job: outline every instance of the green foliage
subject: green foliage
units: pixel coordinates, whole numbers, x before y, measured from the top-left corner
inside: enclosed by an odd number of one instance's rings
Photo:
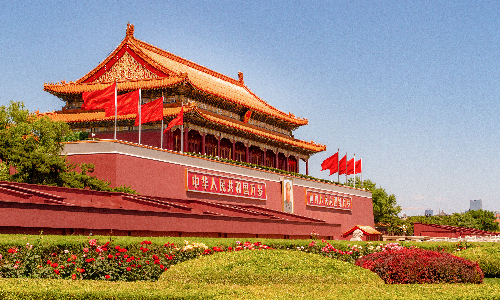
[[[331,285],[336,284],[382,284],[381,280],[375,274],[341,261],[329,259],[316,254],[282,250],[268,250],[264,251],[243,251],[218,253],[211,256],[206,256],[174,266],[162,275],[160,280],[170,282],[175,281],[184,283],[199,284],[252,285],[261,285],[285,283],[290,284],[311,283]]]
[[[350,178],[347,183],[348,186],[359,188],[363,188],[371,192],[372,192],[373,212],[374,216],[374,223],[393,223],[398,222],[398,215],[401,211],[401,207],[397,203],[396,198],[394,194],[389,195],[382,187],[376,187],[376,183],[369,180],[364,180],[362,183],[360,177]]]
[[[2,175],[10,181],[62,186],[65,183],[59,175],[66,170],[66,166],[65,159],[59,155],[63,149],[62,137],[70,131],[69,127],[66,123],[60,122],[54,122],[46,117],[39,117],[25,109],[23,104],[19,102],[11,102],[9,107],[0,106],[0,160],[8,166],[14,167],[17,171],[13,174],[8,176]]]
[[[462,213],[455,213],[451,215],[445,216],[415,216],[409,217],[406,221],[407,225],[411,226],[411,232],[413,232],[413,223],[435,224],[442,225],[448,225],[460,227],[474,228],[476,229],[488,231],[499,231],[499,226],[497,222],[494,222],[495,219],[494,212],[490,211],[482,210],[472,210]]]
[[[473,261],[478,263],[484,273],[486,277],[500,277],[500,247],[495,244],[481,243],[476,247],[463,249],[455,252],[454,255]]]
[[[88,138],[88,134],[80,132],[72,133],[68,125],[64,122],[55,122],[46,117],[30,113],[21,102],[11,102],[9,106],[0,106],[0,180],[18,182],[79,188],[88,188],[103,191],[117,191],[135,193],[130,187],[111,188],[109,182],[100,180],[88,174],[93,172],[94,167],[88,163],[80,165],[81,172],[75,172],[76,166],[68,163],[65,157],[61,155],[65,141]],[[15,171],[12,175],[10,171],[12,167]]]
[[[63,138],[63,141],[66,142],[76,141],[83,140],[87,140],[89,136],[89,133],[87,132],[78,131],[76,132],[70,132],[66,134]]]

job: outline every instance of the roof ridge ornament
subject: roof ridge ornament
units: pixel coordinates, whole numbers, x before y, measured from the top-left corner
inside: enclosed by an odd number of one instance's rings
[[[126,34],[127,37],[133,37],[134,33],[134,25],[129,23],[127,23],[127,27]]]
[[[243,86],[244,86],[243,72],[239,71],[241,72],[238,72],[238,80],[240,85]]]

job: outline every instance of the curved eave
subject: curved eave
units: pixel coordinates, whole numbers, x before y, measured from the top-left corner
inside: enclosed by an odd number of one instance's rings
[[[308,142],[284,136],[256,128],[254,126],[248,125],[242,122],[229,120],[222,118],[203,112],[194,105],[188,105],[184,107],[185,118],[187,122],[190,114],[194,114],[198,117],[203,119],[210,123],[214,123],[222,126],[231,128],[236,130],[255,135],[303,149],[309,152],[314,153],[321,152],[326,150],[326,146],[312,142]],[[55,121],[63,121],[70,124],[91,122],[108,121],[110,122],[114,121],[114,116],[106,117],[104,110],[98,111],[85,111],[79,110],[72,113],[58,112],[39,114],[42,116],[46,116]],[[174,117],[179,114],[181,107],[169,107],[163,108],[163,117]],[[117,116],[117,120],[134,120],[137,116],[134,114]]]
[[[248,133],[260,136],[268,139],[273,140],[296,147],[301,148],[314,153],[321,152],[326,150],[326,146],[321,144],[317,144],[313,142],[308,142],[296,139],[283,136],[262,130],[255,128],[246,124],[242,122],[233,121],[225,119],[203,112],[197,108],[192,111],[207,121]]]
[[[110,121],[114,121],[114,116],[106,117],[104,110],[96,110],[92,111],[80,110],[76,110],[70,113],[62,112],[55,112],[39,114],[39,116],[46,116],[54,121],[62,121],[68,123],[82,123],[89,122]],[[163,117],[175,116],[179,114],[181,107],[167,107],[163,109]],[[136,116],[135,114],[129,114],[127,115],[121,115],[117,116],[117,120],[135,120]],[[184,112],[189,112],[194,109],[194,107],[186,106],[184,108]]]
[[[174,76],[168,77],[150,79],[132,80],[117,82],[117,91],[124,91],[142,89],[152,89],[165,88],[185,81],[185,78]],[[84,92],[90,92],[106,88],[110,83],[79,83],[70,82],[70,83],[44,84],[44,90],[52,94],[80,94]]]

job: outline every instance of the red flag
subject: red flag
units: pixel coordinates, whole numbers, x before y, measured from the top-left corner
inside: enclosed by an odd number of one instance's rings
[[[330,170],[330,174],[328,175],[331,175],[337,172],[338,172],[338,152],[333,155],[325,160],[321,165],[322,166],[322,170],[320,171],[326,170]]]
[[[361,159],[355,162],[355,172],[356,174],[361,173],[362,173],[362,166]]]
[[[117,115],[138,114],[138,104],[140,96],[139,90],[120,95],[117,96],[117,102],[118,106],[117,111]],[[114,116],[115,110],[114,100],[110,106],[106,107],[105,112],[106,117]]]
[[[351,175],[354,174],[354,158],[350,159],[347,163],[347,165],[346,169],[347,175]]]
[[[163,97],[161,97],[153,101],[142,105],[141,108],[141,115],[140,113],[141,119],[141,124],[147,123],[149,122],[158,121],[163,119]],[[139,115],[137,115],[134,126],[138,126],[139,124]]]
[[[245,123],[249,123],[248,122],[252,114],[252,112],[253,111],[249,110],[245,113],[243,122]]]
[[[338,156],[338,152],[324,160],[321,165],[322,168],[321,171],[325,170],[330,169],[330,168],[333,164],[337,165]]]
[[[183,125],[183,106],[182,106],[180,111],[176,118],[175,118],[171,121],[170,122],[167,127],[164,131],[165,132],[169,130],[173,127],[177,125]]]
[[[347,173],[346,172],[346,161],[347,159],[345,155],[339,162],[339,175]]]
[[[84,103],[82,106],[82,109],[89,110],[102,109],[107,107],[112,104],[113,106],[116,89],[116,82],[109,86],[104,89],[96,91],[90,92],[83,92],[82,96]]]

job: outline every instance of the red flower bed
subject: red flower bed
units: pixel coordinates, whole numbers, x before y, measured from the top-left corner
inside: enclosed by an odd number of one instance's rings
[[[356,265],[370,270],[376,273],[387,283],[392,284],[397,283],[401,284],[424,283],[482,283],[484,275],[478,264],[452,255],[445,252],[439,252],[415,248],[413,249],[404,249],[374,253],[367,255],[356,260]]]
[[[140,280],[157,280],[159,276],[173,265],[203,255],[210,255],[216,252],[248,250],[272,249],[260,242],[252,243],[248,242],[242,243],[237,241],[235,248],[231,247],[224,248],[215,246],[210,248],[201,243],[190,243],[185,240],[185,245],[181,248],[171,243],[163,245],[155,245],[150,241],[141,241],[140,246],[132,245],[125,247],[119,245],[111,246],[109,241],[100,246],[98,240],[89,238],[88,245],[71,249],[60,249],[54,253],[49,245],[50,253],[43,246],[35,246],[28,244],[21,248],[10,247],[7,251],[2,253],[0,248],[0,278],[16,278],[21,277],[75,279],[135,281]]]

